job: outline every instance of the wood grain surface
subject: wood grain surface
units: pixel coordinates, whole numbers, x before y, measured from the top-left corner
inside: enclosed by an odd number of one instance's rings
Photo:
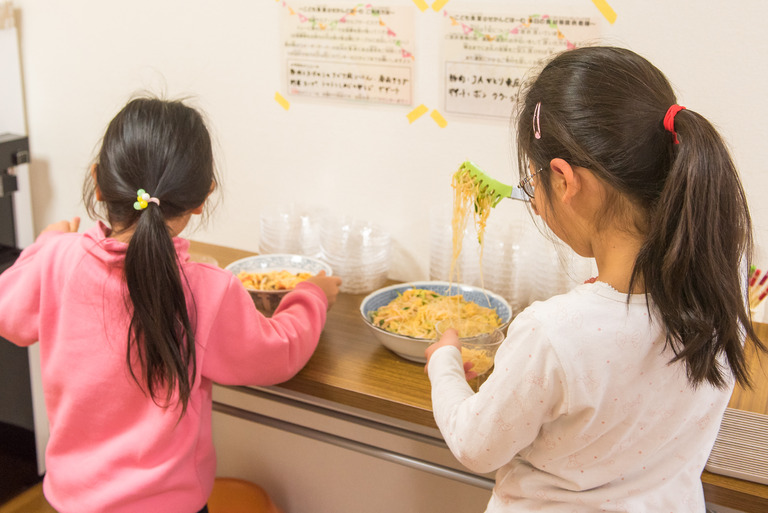
[[[317,349],[307,365],[297,376],[279,387],[343,405],[429,427],[436,428],[431,410],[430,384],[422,365],[404,360],[380,345],[363,321],[358,308],[365,295],[340,294],[337,302],[329,312],[328,319]],[[707,501],[750,513],[768,513],[768,486],[739,479],[718,475],[706,471],[701,475]],[[728,407],[768,414],[768,375],[766,371],[765,356],[762,360],[749,353],[753,381],[753,389],[746,390],[737,386]],[[255,253],[192,241],[190,251],[215,258],[222,267],[238,259]],[[756,324],[757,335],[768,343],[768,324]]]
[[[752,389],[745,389],[739,386],[736,387],[729,403],[728,407],[741,410],[768,415],[768,358],[764,355],[755,354],[754,346],[748,346],[747,355],[752,381]],[[755,323],[754,327],[757,335],[764,344],[768,346],[768,324],[759,323]]]
[[[365,294],[340,294],[335,305],[330,309],[325,327],[314,355],[298,375],[291,380],[278,386],[282,388],[374,413],[437,429],[431,410],[430,384],[422,365],[401,358],[379,344],[368,326],[364,324],[359,308]],[[214,257],[221,267],[253,253],[192,241],[190,252]]]

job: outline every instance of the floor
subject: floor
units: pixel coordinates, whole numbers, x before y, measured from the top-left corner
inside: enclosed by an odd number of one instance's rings
[[[38,483],[15,497],[10,501],[0,505],[0,513],[56,513],[56,510],[48,504],[44,497],[42,490],[42,484]]]
[[[0,423],[0,513],[57,513],[48,503],[43,496],[41,479],[37,474],[34,432],[4,423]],[[741,513],[734,510],[708,504],[707,513]]]
[[[0,423],[0,504],[4,504],[12,498],[40,482],[40,478],[37,474],[37,469],[34,432],[10,424]]]
[[[57,513],[55,509],[45,500],[42,489],[42,483],[39,482],[16,496],[7,502],[0,501],[0,513]],[[735,510],[707,504],[707,513],[742,513]]]

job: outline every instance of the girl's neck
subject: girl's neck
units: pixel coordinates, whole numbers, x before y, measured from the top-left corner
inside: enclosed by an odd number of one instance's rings
[[[123,243],[128,244],[132,236],[134,231],[134,227],[124,230],[119,227],[119,225],[114,225],[116,226],[111,227],[109,233],[106,235],[110,238]]]
[[[598,272],[597,280],[607,283],[618,291],[624,293],[641,294],[645,292],[642,277],[634,283],[630,292],[630,280],[636,259],[643,242],[642,238],[621,231],[605,237],[593,248]]]

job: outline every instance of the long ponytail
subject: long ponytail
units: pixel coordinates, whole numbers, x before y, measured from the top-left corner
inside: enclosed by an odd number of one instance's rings
[[[646,241],[638,254],[631,281],[642,280],[667,330],[667,342],[676,354],[674,360],[684,361],[689,380],[695,385],[705,381],[717,386],[724,386],[728,380],[720,361],[723,355],[732,374],[739,383],[749,384],[749,375],[742,346],[745,335],[762,347],[753,329],[745,297],[747,259],[752,252],[751,220],[745,195],[736,169],[721,137],[707,120],[690,109],[677,112],[674,125],[680,144],[669,143],[673,154],[670,168],[657,204],[652,212]]]
[[[127,336],[126,360],[131,375],[138,385],[158,404],[170,406],[176,393],[184,415],[197,372],[195,340],[194,297],[185,295],[185,278],[180,266],[168,222],[190,215],[203,204],[217,183],[210,136],[201,114],[179,101],[168,101],[152,98],[137,98],[128,103],[110,123],[104,136],[92,180],[88,177],[84,190],[84,201],[92,217],[97,217],[97,204],[105,205],[108,220],[114,231],[132,232],[126,252],[124,269],[127,291],[125,302],[130,321]],[[134,208],[138,189],[144,189],[159,200],[159,205],[151,202],[142,211]]]
[[[720,387],[727,386],[732,375],[740,384],[749,385],[749,374],[744,351],[745,337],[761,351],[767,350],[753,329],[747,303],[746,272],[752,253],[752,227],[745,194],[724,141],[708,121],[692,110],[680,110],[674,119],[674,134],[664,127],[665,112],[677,102],[668,80],[654,65],[630,50],[613,47],[586,47],[559,53],[524,89],[520,97],[517,127],[518,157],[523,171],[528,157],[541,169],[537,182],[546,197],[551,194],[548,162],[557,157],[589,170],[606,185],[607,203],[597,222],[612,218],[624,222],[627,230],[645,237],[630,278],[630,290],[644,289],[666,332],[666,342],[674,353],[673,361],[682,361],[691,385],[706,383]],[[540,132],[534,133],[530,124],[536,111]]]
[[[132,310],[132,316],[129,328],[127,361],[131,374],[136,381],[141,382],[134,369],[134,354],[141,371],[141,379],[144,383],[150,396],[157,399],[161,389],[165,390],[165,404],[169,404],[176,389],[182,406],[181,416],[185,412],[195,378],[196,368],[194,334],[189,317],[174,244],[161,211],[162,206],[150,203],[140,216],[126,252],[124,271]]]

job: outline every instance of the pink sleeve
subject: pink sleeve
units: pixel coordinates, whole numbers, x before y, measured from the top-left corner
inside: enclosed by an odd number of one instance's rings
[[[320,288],[310,283],[303,283],[285,297],[272,317],[268,318],[257,311],[250,297],[237,280],[233,277],[222,299],[218,313],[207,336],[207,345],[203,362],[202,374],[213,381],[227,385],[272,385],[291,379],[308,361],[315,349],[326,320],[327,308],[327,299]]]
[[[17,261],[0,275],[0,335],[19,346],[28,346],[38,341],[41,303],[41,292],[43,268],[44,263],[38,253],[48,240],[60,233],[56,232],[45,232],[39,236],[36,242],[23,251]]]

